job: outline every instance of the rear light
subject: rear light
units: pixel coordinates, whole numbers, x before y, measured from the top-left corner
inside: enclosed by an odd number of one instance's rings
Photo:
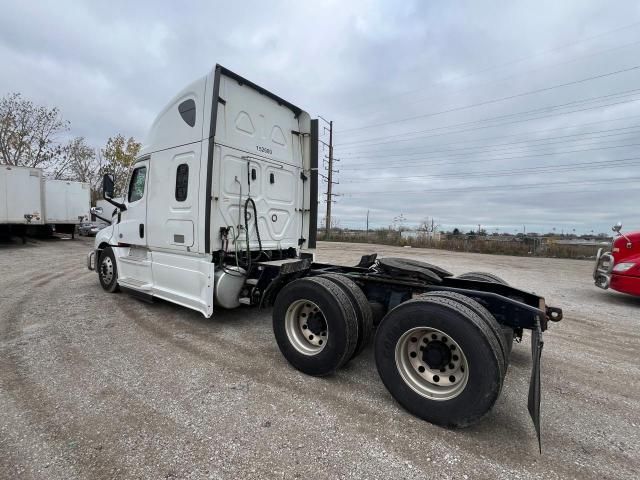
[[[635,262],[622,262],[617,264],[616,264],[613,269],[614,272],[625,272],[635,266]]]

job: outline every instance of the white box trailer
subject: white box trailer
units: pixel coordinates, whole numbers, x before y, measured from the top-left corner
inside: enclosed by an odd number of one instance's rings
[[[68,233],[73,235],[76,227],[82,219],[88,216],[90,204],[90,184],[79,182],[45,179],[42,168],[36,168],[7,165],[0,165],[0,227],[7,233],[23,236],[33,234],[51,234],[54,230],[60,233]]]
[[[44,225],[45,221],[43,209],[43,174],[42,169],[5,165],[0,165],[0,225]]]
[[[89,184],[80,182],[61,180],[56,180],[44,179],[44,202],[45,224],[55,226],[56,231],[62,233],[73,233],[76,225],[80,223],[83,219],[88,218],[90,205],[90,188]]]

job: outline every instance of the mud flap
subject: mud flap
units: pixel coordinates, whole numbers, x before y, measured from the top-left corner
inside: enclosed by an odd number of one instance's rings
[[[540,417],[541,390],[540,369],[541,354],[544,342],[543,342],[541,329],[539,323],[532,331],[531,340],[532,359],[533,361],[529,388],[528,403],[528,409],[535,428],[539,445],[540,454],[541,452]]]

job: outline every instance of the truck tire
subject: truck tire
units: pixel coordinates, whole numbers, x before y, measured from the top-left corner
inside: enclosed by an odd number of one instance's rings
[[[369,304],[373,317],[373,323],[374,327],[378,326],[386,314],[388,309],[381,303],[377,301],[370,301]]]
[[[504,376],[504,364],[500,345],[494,333],[484,320],[472,310],[456,300],[442,297],[413,299],[401,304],[387,314],[378,328],[375,339],[375,356],[377,369],[384,384],[394,398],[407,410],[418,417],[435,424],[448,427],[463,427],[475,423],[491,409],[500,393]]]
[[[469,272],[458,276],[455,278],[477,281],[482,281],[490,283],[496,283],[506,285],[510,285],[506,281],[495,275],[490,273],[484,272]]]
[[[372,338],[373,334],[373,314],[369,303],[366,297],[358,285],[346,276],[337,274],[324,274],[318,278],[325,278],[336,284],[349,298],[354,309],[358,325],[358,336],[356,344],[356,348],[351,358],[355,358],[368,345]]]
[[[98,272],[99,280],[102,287],[106,292],[113,293],[119,291],[117,280],[117,266],[114,253],[111,247],[106,247],[101,251],[96,268]]]
[[[498,323],[494,316],[481,304],[472,298],[456,292],[442,291],[435,291],[420,295],[420,298],[431,298],[435,297],[444,298],[448,298],[456,301],[468,308],[478,315],[490,328],[498,342],[501,350],[505,367],[505,374],[509,361],[510,349],[507,344],[506,340],[506,336],[502,325]],[[513,330],[510,331],[513,335]]]
[[[358,338],[358,325],[354,309],[348,296],[333,282],[325,278],[300,278],[286,285],[277,295],[273,311],[273,328],[276,341],[283,355],[292,366],[306,374],[316,376],[324,376],[333,373],[342,366],[353,356]]]
[[[456,277],[463,279],[484,281],[490,283],[496,283],[505,285],[509,285],[508,282],[497,276],[486,272],[469,272]],[[503,325],[500,325],[504,342],[503,342],[506,347],[507,355],[507,359],[510,355],[512,350],[514,337],[514,328]]]

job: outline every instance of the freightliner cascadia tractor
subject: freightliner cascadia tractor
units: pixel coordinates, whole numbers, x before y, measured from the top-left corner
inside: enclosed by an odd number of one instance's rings
[[[619,292],[640,296],[640,232],[634,232],[627,234],[621,233],[622,225],[619,221],[612,229],[617,234],[612,243],[610,251],[599,249],[596,258],[596,263],[593,274],[595,285],[603,289],[610,288]]]
[[[114,200],[114,180],[107,174],[102,181],[105,198],[115,206],[110,226],[100,231],[88,256],[88,268],[97,271],[100,283],[107,292],[122,290],[147,299],[160,298],[212,316],[215,310],[272,306],[273,330],[278,348],[293,367],[311,376],[327,376],[347,364],[373,340],[377,370],[390,393],[409,413],[442,426],[463,427],[478,421],[492,408],[501,391],[514,339],[521,340],[525,329],[531,331],[532,364],[528,408],[539,437],[541,335],[550,322],[562,319],[561,310],[547,306],[543,297],[508,285],[493,274],[473,272],[457,276],[435,265],[406,259],[364,256],[355,267],[315,262],[318,191],[318,121],[296,106],[219,65],[208,74],[192,83],[171,100],[156,118],[131,172],[123,202]]]

